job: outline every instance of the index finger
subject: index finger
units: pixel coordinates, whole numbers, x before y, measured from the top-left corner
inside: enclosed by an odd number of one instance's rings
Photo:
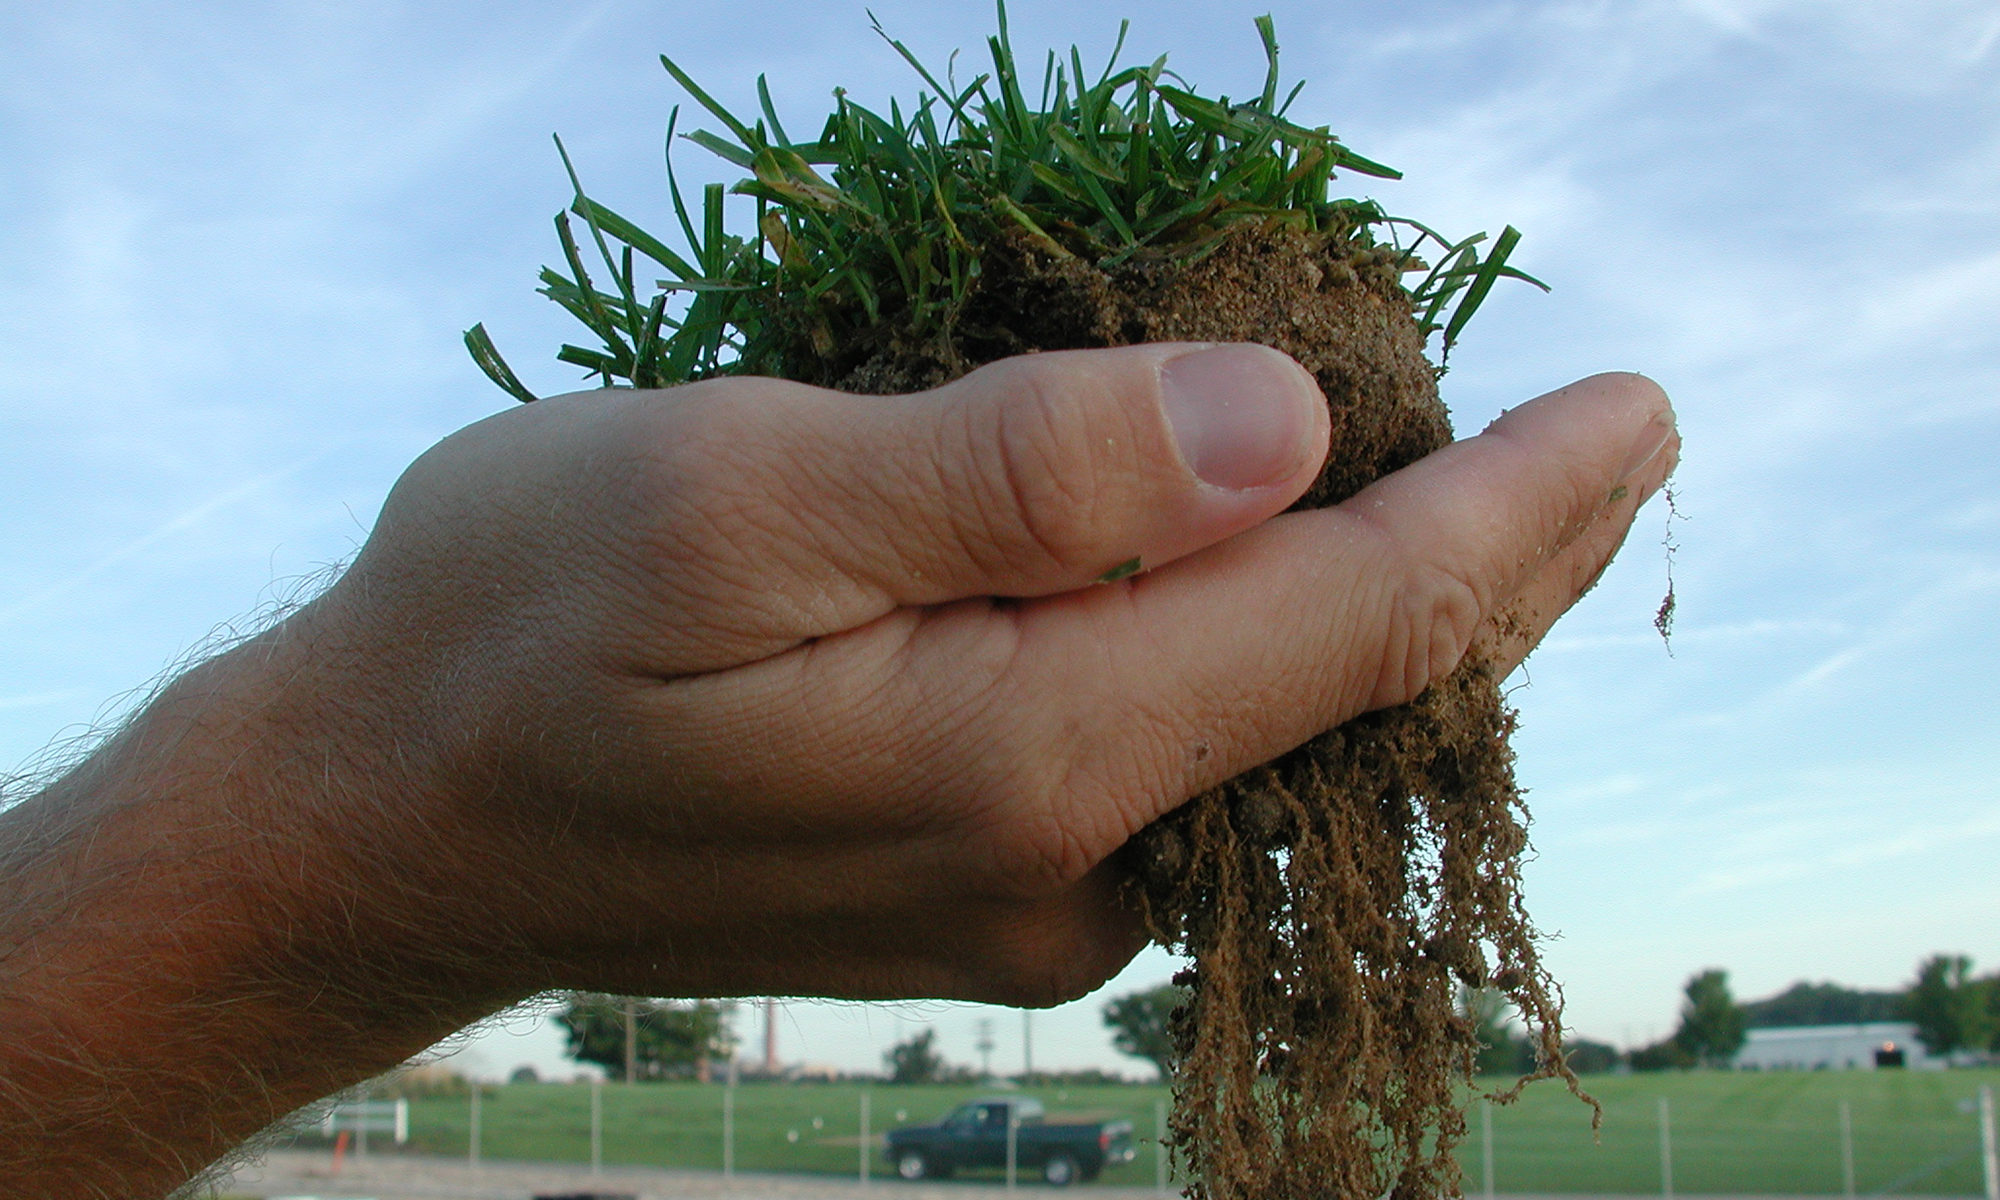
[[[1594,578],[1620,542],[1640,498],[1657,488],[1672,465],[1673,413],[1663,391],[1642,376],[1608,375],[1585,380],[1516,408],[1484,431],[1386,477],[1335,508],[1286,514],[1236,538],[1130,582],[1042,602],[1025,610],[1012,692],[1049,741],[1076,757],[1056,767],[1066,779],[1100,780],[1132,831],[1197,793],[1365,711],[1404,703],[1457,666],[1485,621],[1524,592],[1535,600],[1546,622],[1568,605],[1537,591],[1544,569],[1555,563],[1566,580]]]

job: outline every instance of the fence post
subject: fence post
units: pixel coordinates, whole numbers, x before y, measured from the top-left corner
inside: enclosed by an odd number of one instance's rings
[[[1166,1140],[1167,1134],[1167,1103],[1163,1100],[1155,1102],[1156,1133],[1155,1156],[1155,1174],[1156,1190],[1162,1193],[1168,1192],[1168,1166]]]
[[[859,1184],[865,1188],[869,1180],[870,1154],[870,1093],[865,1087],[861,1090],[859,1099],[860,1117]]]
[[[733,1147],[735,1098],[738,1075],[738,1061],[732,1056],[726,1077],[723,1100],[723,1173],[725,1181],[733,1180],[734,1158]]]
[[[602,1098],[603,1082],[601,1078],[593,1077],[590,1084],[591,1122],[591,1172],[593,1176],[600,1175],[602,1170]]]
[[[475,1081],[471,1086],[468,1151],[468,1165],[475,1168],[479,1166],[481,1151],[481,1119],[482,1115],[481,1102],[481,1085]]]
[[[1985,1192],[1987,1200],[2000,1200],[2000,1144],[1996,1144],[1996,1126],[1994,1093],[1991,1085],[1981,1085],[1979,1097]]]
[[[1844,1200],[1855,1200],[1855,1178],[1851,1112],[1850,1102],[1844,1098],[1839,1105],[1842,1164],[1843,1192]]]
[[[1482,1105],[1481,1112],[1482,1118],[1483,1193],[1486,1200],[1495,1200],[1494,1141],[1492,1118],[1493,1103],[1488,1099]]]
[[[1658,1099],[1658,1109],[1662,1189],[1663,1200],[1673,1200],[1674,1193],[1673,1184],[1669,1100],[1663,1096]]]

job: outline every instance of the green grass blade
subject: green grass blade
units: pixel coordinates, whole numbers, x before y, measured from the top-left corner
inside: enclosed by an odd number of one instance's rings
[[[534,402],[539,398],[523,384],[498,351],[482,323],[477,323],[464,334],[464,342],[471,356],[484,374],[498,386],[524,404]]]
[[[1336,141],[1334,145],[1336,157],[1333,165],[1336,169],[1345,168],[1360,174],[1391,180],[1399,180],[1404,177],[1401,171],[1366,158],[1354,152]]]
[[[1276,115],[1282,117],[1287,113],[1298,96],[1304,89],[1307,81],[1301,80],[1296,83],[1284,102],[1276,111]]]
[[[1445,330],[1445,344],[1447,353],[1466,324],[1488,295],[1493,285],[1502,274],[1507,260],[1521,238],[1520,232],[1510,225],[1503,229],[1485,260],[1478,265],[1464,296],[1459,302]]]
[[[681,87],[707,109],[731,131],[746,148],[754,148],[758,141],[753,132],[725,108],[706,93],[672,60],[663,54],[660,58],[663,65]]]
[[[989,77],[982,74],[967,88],[958,92],[940,83],[906,45],[888,34],[871,10],[868,14],[874,32],[890,45],[942,99],[953,112],[955,120],[963,124],[966,117],[965,105]]]
[[[1099,90],[1104,89],[1111,77],[1124,46],[1130,29],[1130,20],[1121,20],[1119,31],[1103,72],[1097,86]],[[1083,85],[1083,77],[1079,74],[1077,82],[1080,89]]]
[[[699,274],[686,260],[652,235],[617,213],[585,197],[579,196],[570,210],[595,225],[613,238],[636,249],[662,266],[684,277],[693,277]]]
[[[740,168],[749,169],[754,161],[754,152],[731,143],[708,131],[702,130],[686,135],[689,140]]]
[[[769,123],[772,135],[780,145],[789,145],[790,141],[775,110],[768,88],[765,75],[759,74],[757,81],[757,88],[761,110]]]
[[[1074,134],[1059,126],[1051,126],[1048,130],[1049,139],[1063,155],[1082,169],[1102,179],[1121,184],[1126,182],[1126,174],[1106,162],[1079,141]]]
[[[665,144],[664,160],[671,202],[687,243],[691,250],[699,245],[699,240],[689,217],[683,195],[679,188],[672,160],[672,146],[679,110],[678,105],[671,110]],[[665,263],[684,277],[693,276],[696,272],[684,266],[673,266]]]
[[[1280,78],[1279,57],[1279,47],[1272,18],[1267,14],[1255,17],[1255,24],[1263,44],[1267,59],[1267,74],[1260,100],[1261,110],[1272,113]]]
[[[593,205],[588,204],[578,176],[559,137],[555,141],[562,161],[573,187],[576,200],[581,204],[581,212],[592,235],[594,243],[606,265],[607,269],[619,285],[628,321],[635,323],[627,330],[637,336],[636,316],[640,307],[633,288],[628,258],[625,270],[621,271],[618,263],[613,259],[602,230],[596,220]]]
[[[1076,256],[1054,238],[1026,212],[1005,194],[995,194],[992,199],[993,205],[1008,219],[1020,227],[1041,247],[1059,258],[1070,259]]]

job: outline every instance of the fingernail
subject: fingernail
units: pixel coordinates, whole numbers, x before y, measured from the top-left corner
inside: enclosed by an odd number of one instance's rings
[[[1635,441],[1618,477],[1620,483],[1626,481],[1657,457],[1676,430],[1676,416],[1670,407],[1655,415]]]
[[[1297,473],[1308,453],[1314,422],[1313,405],[1323,405],[1325,400],[1309,376],[1285,354],[1261,346],[1231,344],[1195,350],[1167,360],[1160,372],[1163,408],[1182,459],[1202,481],[1222,489],[1243,490],[1279,482]]]

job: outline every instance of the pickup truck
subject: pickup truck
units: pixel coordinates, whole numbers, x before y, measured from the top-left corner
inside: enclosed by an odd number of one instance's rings
[[[903,1179],[946,1178],[959,1168],[1006,1167],[1011,1126],[1014,1162],[1019,1171],[1036,1173],[1047,1183],[1057,1186],[1095,1179],[1105,1166],[1132,1161],[1135,1154],[1132,1122],[1121,1119],[1098,1122],[1049,1122],[1040,1102],[1030,1098],[1009,1097],[976,1100],[959,1106],[937,1124],[891,1130],[884,1139],[889,1166]]]

